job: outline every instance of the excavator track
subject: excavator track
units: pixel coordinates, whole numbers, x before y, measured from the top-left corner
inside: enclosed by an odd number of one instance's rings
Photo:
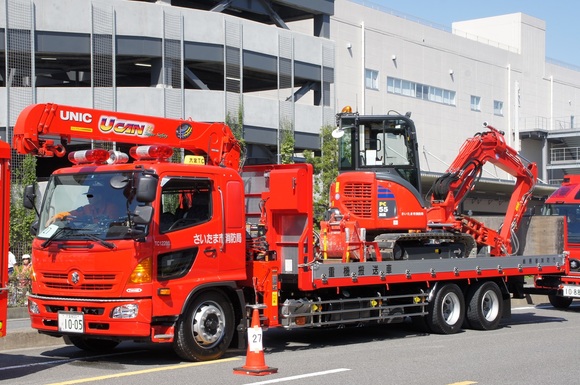
[[[476,247],[476,243],[473,237],[467,234],[438,231],[414,233],[391,233],[378,235],[374,240],[378,244],[382,260],[410,260],[433,259],[456,258],[465,258],[470,256],[472,250]]]

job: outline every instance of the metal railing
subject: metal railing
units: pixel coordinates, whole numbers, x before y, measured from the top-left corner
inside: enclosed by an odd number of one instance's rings
[[[580,147],[562,147],[560,148],[551,148],[551,154],[550,159],[551,163],[580,163]]]

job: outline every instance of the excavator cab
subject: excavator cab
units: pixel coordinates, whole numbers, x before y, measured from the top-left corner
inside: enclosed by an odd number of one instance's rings
[[[339,157],[340,161],[339,172],[358,171],[370,171],[386,173],[398,176],[411,184],[416,190],[420,191],[420,180],[416,133],[414,124],[408,115],[389,115],[367,116],[347,112],[339,114],[337,118],[337,128],[333,132],[333,136],[339,139]]]
[[[426,229],[425,203],[421,195],[418,148],[415,126],[409,115],[392,114],[367,116],[354,113],[347,107],[337,117],[337,127],[332,134],[339,142],[339,174],[335,182],[331,185],[330,198],[331,207],[339,210],[346,220],[356,220],[360,226],[366,229],[368,240],[381,233]]]

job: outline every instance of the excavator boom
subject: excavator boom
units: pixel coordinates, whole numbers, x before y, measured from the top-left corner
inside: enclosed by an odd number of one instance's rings
[[[537,179],[537,167],[535,163],[529,162],[524,163],[518,153],[506,143],[502,132],[486,124],[488,131],[477,134],[465,142],[455,160],[443,176],[436,180],[431,190],[431,207],[428,211],[428,221],[431,227],[444,224],[452,224],[455,229],[467,233],[472,234],[478,243],[490,246],[492,255],[505,255],[513,252],[510,240],[512,233],[518,227],[526,208]],[[461,203],[466,196],[474,187],[481,174],[483,166],[488,161],[516,178],[514,189],[506,211],[505,219],[499,232],[487,228],[481,223],[472,218],[466,217],[456,217],[455,213]]]
[[[21,112],[14,128],[13,147],[21,154],[31,154],[42,157],[64,156],[66,152],[65,146],[73,138],[139,145],[147,145],[156,144],[185,149],[193,154],[205,157],[205,164],[228,167],[239,171],[240,165],[241,149],[239,143],[228,126],[222,123],[208,123],[177,119],[172,119],[68,106],[47,103],[28,106]],[[55,144],[55,138],[61,142]]]

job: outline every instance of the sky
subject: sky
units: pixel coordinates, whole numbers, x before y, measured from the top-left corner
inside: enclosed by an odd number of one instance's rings
[[[455,0],[372,0],[368,1],[354,0],[359,3],[365,3],[369,6],[374,4],[394,11],[398,14],[408,15],[410,19],[418,19],[438,25],[450,30],[453,22],[521,12],[546,21],[546,57],[575,66],[580,67],[580,0],[495,0],[477,1]]]

